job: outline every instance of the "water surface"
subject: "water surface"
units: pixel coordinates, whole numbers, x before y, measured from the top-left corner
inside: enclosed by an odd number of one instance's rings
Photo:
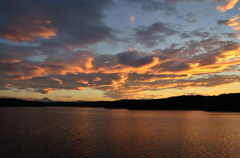
[[[220,113],[197,111],[148,111],[126,110],[97,108],[61,107],[36,107],[32,108],[28,107],[15,108],[0,108],[0,157],[240,157],[240,123],[240,113]]]

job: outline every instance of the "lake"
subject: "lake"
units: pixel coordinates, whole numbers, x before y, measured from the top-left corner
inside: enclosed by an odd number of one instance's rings
[[[224,113],[196,111],[160,111],[148,110],[144,111],[116,109],[69,107],[19,107],[9,108],[0,108],[0,157],[96,157],[240,157],[240,113]]]

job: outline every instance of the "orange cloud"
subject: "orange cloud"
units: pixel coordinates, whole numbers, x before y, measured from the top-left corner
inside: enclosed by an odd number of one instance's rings
[[[53,28],[48,28],[43,26],[39,26],[40,30],[32,33],[29,33],[29,36],[33,37],[37,37],[37,36],[47,39],[51,39],[51,36],[56,36],[57,34],[56,33],[57,29],[56,29],[52,27]]]
[[[103,80],[99,77],[96,77],[93,81],[94,82],[100,81]]]
[[[44,88],[42,92],[44,94],[51,93],[55,91],[55,89],[51,88]]]
[[[138,48],[129,48],[129,51],[133,51],[137,49]]]
[[[85,90],[85,88],[83,87],[79,87],[76,89],[81,90]]]
[[[86,84],[86,86],[89,82],[86,80],[77,80],[78,83]]]
[[[66,46],[69,50],[74,51],[77,49],[70,46]]]
[[[225,4],[221,6],[218,6],[215,8],[221,12],[225,12],[227,10],[232,9],[239,0],[226,0],[226,3]]]
[[[177,72],[179,74],[188,74],[188,77],[193,76],[204,73],[210,74],[211,73],[221,72],[225,70],[231,66],[232,65],[236,65],[240,64],[240,48],[239,46],[236,50],[226,51],[222,52],[220,56],[218,57],[216,57],[216,62],[212,64],[208,65],[201,66],[199,62],[194,63],[190,63],[190,69]],[[167,72],[170,73],[172,72]]]
[[[48,20],[45,20],[46,25],[47,24],[51,24],[52,22]]]
[[[130,19],[129,19],[131,23],[134,23],[135,19],[135,16],[130,15]]]
[[[140,67],[134,67],[126,65],[118,64],[113,65],[109,66],[103,65],[97,68],[93,62],[95,58],[88,56],[84,55],[79,58],[73,59],[70,63],[63,60],[63,61],[44,63],[42,67],[38,66],[28,67],[32,70],[27,73],[19,73],[22,77],[17,79],[30,79],[34,77],[39,77],[51,75],[62,75],[83,73],[84,74],[100,73],[107,74],[115,74],[113,73],[119,74],[121,80],[116,80],[112,81],[112,86],[117,89],[128,80],[128,75],[134,73],[138,74],[159,75],[166,75],[166,76],[147,78],[139,78],[137,82],[154,82],[158,80],[163,80],[180,79],[198,75],[199,74],[208,73],[212,73],[221,72],[227,69],[233,65],[240,64],[240,46],[235,50],[225,51],[215,57],[216,62],[209,64],[205,65],[201,65],[199,60],[194,61],[188,63],[189,68],[177,71],[165,70],[164,66],[162,68],[158,65],[163,65],[168,62],[173,62],[175,57],[169,59],[165,61],[161,61],[158,57],[153,57],[151,62],[147,63],[147,64]],[[90,82],[87,80],[79,79],[78,82],[83,84],[87,84]],[[105,80],[100,77],[94,77],[93,82],[101,81]],[[188,58],[186,58],[181,62],[188,62]],[[9,73],[8,75],[13,75],[13,73]],[[51,65],[53,66],[44,66],[45,65]],[[160,67],[156,69],[155,66]],[[18,74],[15,71],[14,74]],[[60,83],[60,80],[57,81]]]
[[[3,87],[12,88],[21,88],[21,86],[19,86],[12,84],[7,84],[3,85]]]
[[[120,78],[119,80],[112,80],[112,85],[110,86],[114,89],[112,90],[120,90],[123,84],[125,84],[127,80],[128,76],[128,74],[126,73],[118,73],[118,74]]]
[[[76,53],[69,57],[65,58],[50,59],[43,62],[37,63],[38,65],[31,66],[32,63],[11,63],[11,67],[4,62],[0,63],[0,73],[7,75],[3,77],[11,81],[3,83],[4,87],[15,87],[20,89],[27,88],[38,89],[34,92],[49,93],[59,89],[74,90],[83,90],[87,87],[93,89],[105,91],[107,96],[115,98],[134,98],[143,95],[139,92],[148,91],[152,91],[171,88],[186,89],[194,87],[211,87],[240,81],[238,77],[226,78],[195,79],[204,74],[213,74],[223,72],[230,69],[233,66],[240,65],[240,48],[238,44],[229,42],[220,42],[216,39],[209,39],[198,42],[196,47],[208,50],[208,53],[197,52],[193,55],[188,53],[188,45],[184,48],[175,48],[164,50],[155,51],[154,53],[133,52],[119,53],[122,56],[112,55],[99,55],[88,53]],[[211,47],[212,43],[218,44]]]
[[[239,15],[237,15],[235,16],[227,22],[227,25],[233,27],[234,30],[238,31],[239,34],[240,32],[240,19],[239,21],[240,17]]]
[[[33,21],[28,23],[24,23],[19,26],[17,24],[15,25],[9,26],[11,25],[5,25],[5,31],[1,33],[0,32],[0,36],[1,36],[7,39],[14,41],[18,43],[22,41],[32,41],[37,37],[41,37],[47,39],[51,39],[52,36],[56,36],[57,35],[56,33],[58,30],[53,27],[44,26],[51,24],[51,21],[45,20],[47,21],[41,22],[40,22],[36,20]]]
[[[55,78],[49,78],[51,79],[58,82],[60,84],[64,83],[62,81],[62,80]]]

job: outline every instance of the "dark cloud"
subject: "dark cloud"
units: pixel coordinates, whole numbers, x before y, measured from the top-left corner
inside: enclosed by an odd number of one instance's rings
[[[177,57],[180,54],[182,54],[185,48],[186,47],[180,47],[179,49],[177,44],[173,44],[169,47],[171,48],[167,48],[162,50],[163,49],[154,50],[153,53],[154,51],[154,56],[158,57],[160,60],[164,61],[169,59],[173,59]]]
[[[18,42],[26,40],[31,41],[39,37],[48,39],[52,38],[66,44],[71,45],[77,45],[79,46],[96,43],[101,41],[110,35],[111,29],[105,25],[102,21],[105,16],[103,12],[104,9],[111,6],[114,3],[110,0],[93,1],[83,0],[79,1],[51,0],[53,1],[45,0],[33,0],[30,2],[26,0],[21,1],[15,0],[2,0],[0,7],[0,36],[8,39],[13,40]]]
[[[222,4],[226,3],[226,0],[215,0],[213,1],[219,5],[224,5]]]
[[[219,25],[227,25],[227,22],[230,20],[218,20],[217,23]]]
[[[205,38],[210,36],[210,33],[208,32],[203,32],[199,30],[194,30],[196,31],[192,31],[191,34],[197,37]]]
[[[180,36],[183,40],[184,39],[192,37],[190,34],[186,33],[181,33]]]
[[[122,64],[134,67],[141,67],[145,65],[149,64],[153,62],[153,56],[147,56],[142,53],[143,52],[135,51],[125,51],[127,52],[123,52],[116,55],[116,58],[117,56],[119,62]]]
[[[169,71],[174,72],[186,70],[190,69],[190,67],[188,63],[183,62],[167,61],[163,63],[158,66],[158,69],[161,68],[165,71]]]
[[[195,19],[196,15],[196,14],[192,12],[189,12],[186,16],[186,22],[192,23],[196,23],[198,21]]]
[[[229,38],[236,38],[238,36],[234,33],[224,33],[220,34],[222,35]]]
[[[38,53],[34,48],[34,47],[15,45],[15,46],[7,44],[0,43],[0,61],[5,61],[5,62],[9,61],[9,62],[21,60],[31,57],[37,54]]]
[[[147,26],[140,26],[134,29],[134,35],[136,42],[137,42],[146,46],[147,47],[151,47],[156,45],[161,42],[165,41],[165,38],[168,36],[174,35],[178,33],[179,32],[175,29],[169,24],[167,23],[157,22]]]
[[[204,66],[214,64],[217,60],[217,58],[220,54],[220,52],[214,52],[216,53],[206,54],[208,53],[202,54],[197,56],[196,58],[199,58],[198,63],[199,61],[200,66]]]
[[[211,33],[206,31],[203,31],[199,29],[198,30],[194,30],[190,32],[184,32],[179,35],[180,37],[180,38],[184,39],[194,37],[194,36],[197,37],[203,38],[207,38],[211,36]]]
[[[196,17],[196,14],[192,12],[190,12],[187,14],[187,18],[191,19]]]
[[[96,69],[100,69],[104,67],[112,67],[117,63],[118,59],[115,55],[108,55],[104,54],[106,55],[99,55],[94,59],[93,64]]]
[[[44,69],[38,66],[37,65],[39,64],[32,62],[29,61],[25,62],[26,61],[20,62],[8,62],[0,61],[0,78],[3,79],[10,79],[14,80],[23,79],[31,78],[37,76],[44,76],[48,74],[44,71]]]

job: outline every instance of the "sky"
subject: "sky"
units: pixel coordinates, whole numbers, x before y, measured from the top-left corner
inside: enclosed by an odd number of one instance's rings
[[[225,93],[239,93],[240,87],[240,0],[96,0],[0,0],[0,97],[9,97],[35,100],[47,97],[54,101],[75,101],[80,100],[93,101],[106,100],[110,101],[124,99],[156,99],[184,95],[217,95]]]

